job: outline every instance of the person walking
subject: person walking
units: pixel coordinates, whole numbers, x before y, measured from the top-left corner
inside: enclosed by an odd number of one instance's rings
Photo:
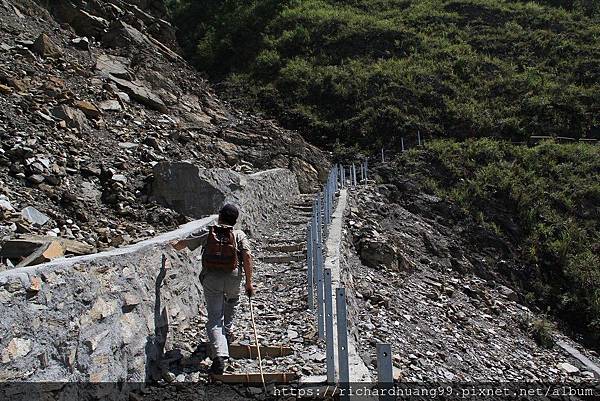
[[[245,277],[245,292],[250,298],[255,292],[252,280],[253,265],[251,248],[247,235],[241,230],[233,229],[239,216],[238,210],[233,204],[226,204],[220,209],[217,225],[208,227],[208,232],[198,237],[194,237],[178,242],[173,245],[178,251],[186,247],[193,249],[203,245],[202,254],[202,269],[199,276],[204,293],[208,318],[206,327],[209,343],[209,355],[213,361],[209,372],[213,374],[223,374],[226,362],[229,358],[228,345],[235,340],[234,327],[235,314],[239,301],[241,289],[242,277]]]

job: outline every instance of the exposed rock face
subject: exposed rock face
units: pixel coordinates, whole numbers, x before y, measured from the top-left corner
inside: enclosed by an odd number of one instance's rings
[[[160,376],[161,357],[170,346],[170,326],[185,328],[191,318],[196,316],[203,301],[197,276],[198,266],[193,253],[176,253],[167,245],[168,241],[183,237],[213,222],[214,216],[189,224],[176,231],[151,240],[124,248],[99,254],[59,260],[47,264],[0,273],[0,332],[0,380],[117,382],[122,381],[142,381]]]
[[[285,169],[274,169],[248,175],[235,172],[229,169],[201,169],[189,163],[166,163],[158,163],[154,168],[154,181],[152,185],[152,196],[156,201],[181,213],[196,217],[200,217],[215,213],[226,203],[236,204],[240,209],[240,227],[252,234],[256,234],[260,228],[265,226],[271,211],[284,205],[289,198],[299,193],[297,180],[294,174]]]
[[[190,218],[151,202],[146,190],[155,163],[185,160],[206,168],[228,168],[248,174],[277,167],[289,169],[295,174],[303,192],[312,192],[325,176],[328,162],[324,153],[305,142],[299,134],[281,128],[271,121],[233,109],[219,100],[205,80],[176,55],[177,46],[169,44],[170,28],[160,1],[82,0],[35,1],[31,0],[0,0],[0,174],[0,193],[13,210],[0,207],[0,242],[23,235],[56,236],[85,243],[99,250],[132,243],[176,227]],[[50,218],[43,226],[32,224],[17,213],[30,205]],[[0,270],[13,267],[0,260]],[[102,47],[104,36],[112,48]]]
[[[374,351],[376,343],[390,343],[394,352],[393,362],[397,376],[406,382],[449,382],[453,381],[520,382],[529,380],[553,382],[568,380],[593,382],[594,372],[583,373],[584,367],[570,355],[540,343],[536,327],[544,316],[533,305],[525,306],[518,292],[500,283],[510,284],[499,275],[503,269],[516,270],[521,263],[503,239],[460,212],[457,207],[437,197],[422,193],[410,178],[391,186],[388,181],[397,177],[391,173],[384,179],[385,185],[360,187],[351,191],[350,206],[347,222],[348,234],[342,245],[343,253],[341,260],[352,329],[355,333],[363,359],[374,375],[376,368]],[[557,340],[566,337],[557,330],[548,328],[544,335]],[[597,356],[577,343],[573,348],[584,349],[587,357],[593,360]],[[381,172],[384,168],[373,167],[372,172]]]

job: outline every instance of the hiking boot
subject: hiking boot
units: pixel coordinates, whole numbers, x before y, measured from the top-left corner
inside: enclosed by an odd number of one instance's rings
[[[225,358],[221,357],[222,356],[218,356],[214,358],[210,369],[210,373],[214,374],[219,375],[223,374],[225,367]]]

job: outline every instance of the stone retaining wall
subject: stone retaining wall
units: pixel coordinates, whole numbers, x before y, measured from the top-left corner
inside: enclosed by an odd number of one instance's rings
[[[160,374],[160,360],[165,348],[169,347],[169,332],[174,327],[180,329],[188,324],[189,318],[196,315],[203,302],[199,282],[193,279],[198,274],[198,262],[194,253],[177,253],[167,244],[172,240],[183,237],[214,222],[216,215],[184,225],[177,230],[134,245],[93,255],[58,260],[45,264],[0,272],[0,381],[90,381],[95,382],[144,381]]]
[[[199,251],[176,253],[168,242],[184,237],[215,222],[215,214],[185,225],[177,230],[134,245],[92,255],[59,259],[45,264],[9,270],[0,273],[0,381],[40,381],[141,382],[160,377],[163,352],[170,349],[170,330],[182,330],[203,306],[203,299],[197,275],[199,271]],[[241,209],[241,226],[254,236],[265,226],[271,212],[299,193],[295,175],[286,169],[274,169],[246,176],[226,170],[204,170],[201,177],[197,168],[183,163],[162,166],[162,194],[191,215],[204,215],[200,209],[213,213],[226,201],[238,204]]]
[[[252,236],[259,237],[260,231],[268,226],[270,212],[285,205],[287,201],[299,193],[297,177],[290,170],[280,168],[272,169],[248,175],[227,169],[204,169],[187,162],[164,162],[157,164],[154,168],[154,178],[151,191],[154,200],[183,214],[197,218],[217,212],[224,203],[232,203],[240,207],[240,214],[239,227]]]

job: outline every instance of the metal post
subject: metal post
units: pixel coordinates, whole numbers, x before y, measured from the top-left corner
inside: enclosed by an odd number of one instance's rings
[[[322,247],[320,243],[317,243],[317,284],[317,315],[318,333],[318,337],[320,340],[324,339],[324,295],[323,268]]]
[[[327,381],[330,385],[335,383],[335,361],[334,348],[333,317],[332,294],[332,278],[330,269],[324,269],[325,318],[326,330],[326,355],[327,377]]]
[[[383,164],[385,161],[384,154],[384,150],[385,149],[381,148],[381,159]]]
[[[317,244],[321,242],[322,238],[321,223],[321,196],[320,192],[317,196],[316,220],[316,224],[317,234],[316,238],[317,240]]]
[[[323,215],[324,226],[325,228],[328,224],[328,198],[329,200],[327,185],[325,185],[323,189]]]
[[[421,146],[421,140],[420,131],[418,131],[418,145]]]
[[[405,138],[401,137],[401,151],[404,152],[405,150],[404,143],[404,139]]]
[[[315,253],[316,251],[316,271],[317,275],[316,279],[317,291],[317,311],[318,339],[324,339],[324,308],[323,303],[324,299],[323,288],[322,242],[322,224],[321,207],[322,203],[321,198],[321,193],[319,192],[317,200],[317,237]]]
[[[386,389],[379,397],[379,401],[392,401],[396,398],[388,391],[393,388],[393,374],[392,359],[391,344],[376,344],[377,359],[378,381],[378,389]]]
[[[346,295],[345,288],[336,288],[336,295],[337,332],[338,354],[338,365],[339,375],[338,382],[341,388],[345,389],[344,396],[339,398],[342,400],[349,400],[349,384],[350,380],[349,369],[348,346],[347,310],[346,309]]]
[[[307,228],[307,299],[308,307],[311,311],[314,310],[314,300],[313,265],[314,267],[313,258],[313,241],[312,236],[313,234],[312,221]]]

